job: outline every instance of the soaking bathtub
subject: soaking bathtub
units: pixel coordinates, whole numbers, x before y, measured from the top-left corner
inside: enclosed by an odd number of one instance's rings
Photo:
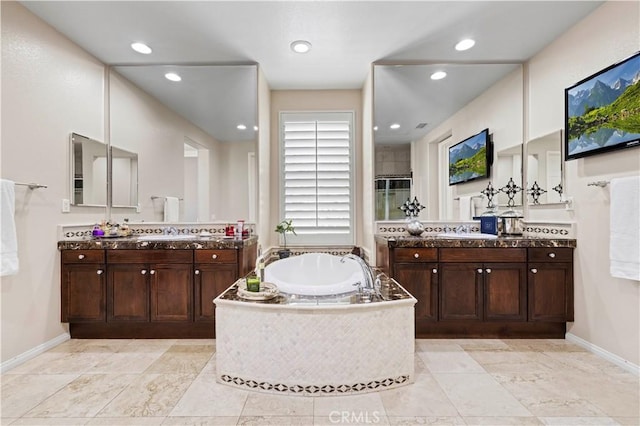
[[[361,279],[362,270],[356,261],[340,262],[341,257],[328,255],[335,259],[326,259],[322,256],[304,258],[298,263],[280,260],[268,266],[264,274],[271,279],[275,276],[290,280],[294,287],[285,287],[294,293],[280,295],[273,299],[261,302],[243,300],[237,293],[238,281],[215,299],[216,355],[216,382],[251,391],[285,395],[312,396],[330,396],[366,393],[407,385],[414,382],[414,306],[417,300],[396,282],[385,275],[381,275],[381,295],[368,300],[359,294],[330,293],[335,296],[318,296],[315,290],[305,297],[300,294],[308,282],[334,293],[346,289],[353,291],[353,281]],[[336,273],[341,284],[325,281],[336,261],[342,266],[353,264],[354,268]],[[272,267],[276,264],[285,265],[293,264],[292,270],[301,269],[288,274]],[[299,274],[303,283],[296,283],[295,274]],[[313,275],[323,275],[322,280]]]

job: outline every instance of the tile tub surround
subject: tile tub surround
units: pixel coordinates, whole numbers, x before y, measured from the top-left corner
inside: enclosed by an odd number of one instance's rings
[[[414,381],[414,298],[409,295],[396,300],[349,304],[321,304],[313,305],[289,303],[262,303],[234,300],[224,294],[234,291],[233,286],[213,301],[216,305],[216,333],[217,341],[216,380],[220,383],[247,390],[283,395],[314,396],[348,395],[373,392],[409,384]]]

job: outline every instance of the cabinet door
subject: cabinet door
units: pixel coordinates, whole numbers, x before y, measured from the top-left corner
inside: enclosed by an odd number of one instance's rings
[[[151,264],[149,270],[151,303],[150,304],[150,317],[151,321],[191,321],[193,304],[192,293],[192,264]]]
[[[143,264],[110,264],[108,269],[107,290],[107,321],[149,321],[149,268]]]
[[[558,322],[573,321],[573,268],[571,263],[558,262],[554,263],[529,263],[528,280],[528,313],[530,321],[539,321]]]
[[[221,263],[219,264],[196,264],[194,280],[195,290],[195,321],[213,321],[215,317],[215,308],[213,300],[237,280],[237,265],[234,263]]]
[[[485,263],[483,271],[484,279],[484,320],[526,321],[527,314],[526,297],[526,276],[525,271],[526,265],[523,263]]]
[[[418,300],[415,306],[415,320],[429,320],[436,321],[438,316],[437,312],[438,304],[438,294],[437,290],[438,286],[437,271],[438,265],[435,263],[398,263],[394,265],[394,278],[399,283]]]
[[[480,263],[452,263],[444,264],[440,263],[440,270],[439,293],[439,318],[444,321],[449,320],[482,320],[482,299],[483,265]]]
[[[61,322],[93,322],[106,321],[106,301],[105,268],[103,264],[63,264],[62,269],[62,285],[61,289],[62,299],[61,304],[62,308],[61,317]]]

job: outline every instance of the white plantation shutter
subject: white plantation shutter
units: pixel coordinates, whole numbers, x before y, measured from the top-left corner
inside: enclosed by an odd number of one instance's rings
[[[287,244],[354,244],[353,226],[352,143],[353,114],[348,112],[340,113],[282,113],[281,118],[282,140],[282,213],[283,219],[292,219],[297,235],[287,234]]]

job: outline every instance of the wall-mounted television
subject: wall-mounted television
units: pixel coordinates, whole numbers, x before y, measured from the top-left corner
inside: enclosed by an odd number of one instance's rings
[[[590,76],[565,90],[565,160],[570,160],[610,151],[632,147],[640,145],[640,51],[633,55]]]
[[[492,157],[491,143],[488,129],[485,129],[480,132],[454,145],[449,148],[449,185],[453,185],[489,177]]]

